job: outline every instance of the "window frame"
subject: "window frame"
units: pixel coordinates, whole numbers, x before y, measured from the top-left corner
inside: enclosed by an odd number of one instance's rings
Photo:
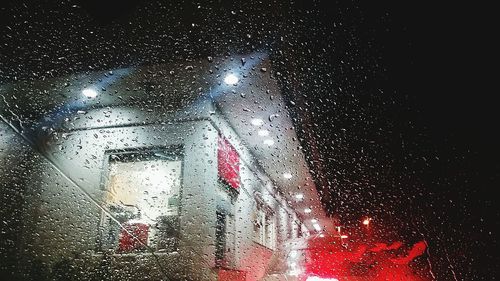
[[[185,156],[184,147],[181,145],[173,145],[169,146],[160,146],[138,147],[106,150],[103,155],[103,160],[100,180],[101,202],[107,209],[105,197],[109,182],[110,168],[113,161],[111,157],[115,155],[130,157],[132,159],[122,162],[132,162],[138,159],[144,161],[158,159],[164,159],[181,160],[181,166],[178,199],[177,214],[179,218],[179,225],[182,208],[182,195],[184,182],[185,162]],[[95,251],[98,252],[107,251],[102,240],[103,236],[103,231],[104,221],[107,215],[105,211],[101,209],[97,229],[97,234]],[[131,253],[121,253],[124,254],[147,254],[149,251],[136,251]],[[162,153],[164,156],[157,156],[156,153]],[[181,235],[179,226],[179,237],[176,238],[179,239]],[[160,253],[162,252],[155,249],[154,252]]]
[[[252,240],[256,243],[265,247],[271,250],[275,250],[277,245],[277,227],[278,223],[276,214],[272,207],[265,203],[264,201],[258,193],[254,193],[254,205],[252,217],[252,223],[254,228],[256,224],[260,225],[258,232],[258,237],[256,237],[255,229],[252,230]],[[272,224],[268,224],[269,221]]]

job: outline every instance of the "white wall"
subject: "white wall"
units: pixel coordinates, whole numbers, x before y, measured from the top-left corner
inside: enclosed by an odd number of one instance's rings
[[[253,241],[253,223],[250,216],[255,206],[254,192],[260,192],[266,203],[275,211],[277,244],[276,249],[285,240],[287,231],[296,216],[260,168],[249,151],[224,119],[217,114],[211,116],[212,121],[200,119],[167,121],[159,124],[149,124],[128,126],[126,122],[118,122],[122,127],[98,127],[97,118],[87,118],[95,114],[102,114],[100,109],[97,113],[89,112],[82,117],[84,122],[75,122],[71,131],[56,131],[38,143],[44,154],[35,157],[31,163],[36,167],[29,170],[36,173],[28,177],[31,193],[27,196],[29,217],[25,223],[33,228],[23,233],[23,250],[27,259],[39,259],[50,265],[63,258],[78,255],[91,256],[95,254],[101,210],[105,205],[103,200],[104,192],[102,184],[106,174],[105,165],[106,151],[125,149],[182,146],[184,151],[184,161],[181,197],[181,235],[180,252],[175,263],[165,261],[170,258],[161,257],[159,266],[152,257],[143,258],[143,263],[156,265],[149,274],[161,276],[158,266],[163,267],[167,273],[173,271],[198,274],[210,274],[211,270],[200,270],[204,268],[212,268],[214,264],[216,209],[217,202],[220,198],[217,183],[217,138],[220,131],[237,150],[241,158],[241,187],[234,205],[235,231],[235,248],[233,268],[248,271],[248,280],[257,280],[265,274],[266,266],[273,251]],[[137,122],[144,119],[140,112],[122,109],[114,112],[116,118]],[[208,276],[195,275],[197,280],[208,279]],[[116,266],[120,265],[120,259],[116,258]]]
[[[247,280],[259,280],[265,274],[267,267],[274,250],[280,250],[281,242],[284,242],[287,238],[285,229],[289,228],[297,221],[297,217],[295,213],[289,206],[285,199],[279,194],[276,187],[271,184],[271,181],[259,166],[247,147],[242,143],[240,138],[224,119],[222,115],[217,115],[210,116],[214,123],[221,132],[237,150],[242,160],[240,177],[242,185],[235,205],[236,215],[236,225],[237,231],[236,240],[237,248],[235,266],[239,269],[247,271]],[[269,206],[275,211],[275,232],[276,238],[275,249],[270,249],[262,245],[257,244],[253,238],[253,223],[251,219],[251,215],[256,203],[254,193],[259,192],[268,206]]]

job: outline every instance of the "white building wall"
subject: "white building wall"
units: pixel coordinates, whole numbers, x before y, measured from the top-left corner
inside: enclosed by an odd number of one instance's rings
[[[182,122],[169,125],[151,125],[117,128],[83,130],[60,134],[54,134],[45,142],[46,154],[60,170],[59,171],[45,161],[42,165],[40,178],[36,185],[39,192],[39,200],[32,200],[32,211],[35,215],[34,229],[26,234],[26,251],[38,258],[48,262],[71,256],[75,253],[92,255],[95,251],[101,210],[99,206],[104,207],[102,181],[107,171],[103,169],[107,150],[183,146],[184,156],[180,217],[181,223],[181,256],[186,263],[166,265],[174,270],[180,270],[182,265],[186,265],[191,272],[201,264],[206,268],[213,267],[214,238],[215,230],[215,194],[217,180],[216,147],[217,132],[207,120],[206,121]],[[72,179],[78,186],[71,184]]]
[[[107,172],[105,168],[107,150],[142,149],[179,146],[183,147],[184,157],[180,215],[181,227],[180,253],[163,255],[157,259],[149,255],[143,255],[142,262],[157,269],[148,273],[154,276],[175,272],[183,274],[192,273],[196,280],[208,280],[213,278],[215,243],[216,206],[220,197],[217,181],[217,140],[219,132],[225,136],[237,150],[241,158],[241,187],[233,206],[235,226],[234,235],[234,251],[230,267],[247,272],[247,280],[257,280],[265,274],[267,264],[272,254],[286,239],[286,233],[292,222],[291,210],[286,209],[287,204],[279,195],[270,181],[256,163],[252,155],[234,132],[220,116],[214,114],[211,121],[201,118],[191,121],[175,120],[161,124],[128,125],[124,120],[140,121],[141,112],[122,109],[111,116],[121,127],[114,127],[107,123],[101,129],[90,111],[81,117],[83,122],[74,122],[70,131],[57,131],[44,138],[40,146],[47,159],[40,158],[40,174],[32,177],[34,189],[41,191],[32,196],[30,211],[33,217],[35,228],[24,236],[24,251],[30,256],[50,264],[65,257],[72,257],[76,254],[96,258],[96,243],[101,212],[101,206],[105,208],[103,182]],[[252,214],[256,206],[255,192],[259,192],[266,203],[275,213],[275,240],[270,249],[254,241]],[[122,267],[121,257],[115,257],[115,267]],[[132,269],[122,268],[124,272]]]
[[[220,115],[215,115],[210,117],[220,131],[230,142],[237,150],[242,160],[240,173],[242,185],[235,204],[236,216],[236,226],[237,230],[236,241],[235,269],[247,271],[247,280],[259,280],[266,272],[269,261],[270,261],[274,251],[279,250],[281,245],[290,237],[287,236],[288,230],[297,218],[296,214],[288,205],[285,199],[280,195],[267,176],[256,164],[255,160],[247,147],[242,144],[238,136]],[[275,236],[272,249],[258,243],[254,240],[253,223],[251,215],[256,205],[256,192],[274,212],[274,236]]]

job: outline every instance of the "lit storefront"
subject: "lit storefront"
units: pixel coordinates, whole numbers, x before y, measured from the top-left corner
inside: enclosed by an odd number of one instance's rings
[[[330,226],[322,208],[290,118],[266,56],[262,54],[254,54],[244,57],[230,57],[167,65],[156,65],[81,74],[62,78],[6,85],[1,86],[4,99],[0,111],[9,125],[2,124],[2,140],[9,144],[0,152],[0,156],[7,165],[11,153],[25,154],[30,159],[25,169],[31,173],[22,186],[26,199],[20,217],[24,229],[33,228],[21,238],[20,263],[25,264],[36,261],[53,270],[61,260],[70,260],[75,268],[87,268],[80,274],[89,275],[101,272],[104,263],[110,276],[134,280],[163,278],[201,280],[258,280],[264,276],[271,257],[287,240],[327,230]],[[25,108],[11,108],[7,102],[12,99],[26,99]]]

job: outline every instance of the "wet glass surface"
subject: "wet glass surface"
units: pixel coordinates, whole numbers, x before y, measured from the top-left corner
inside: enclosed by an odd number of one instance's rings
[[[0,279],[13,280],[443,280],[495,280],[498,270],[497,231],[500,219],[494,189],[499,183],[500,169],[495,104],[487,87],[491,75],[482,64],[487,61],[487,18],[473,8],[444,4],[415,7],[392,3],[363,4],[322,1],[232,1],[167,2],[157,1],[42,1],[37,3],[10,1],[1,4],[0,65]]]

